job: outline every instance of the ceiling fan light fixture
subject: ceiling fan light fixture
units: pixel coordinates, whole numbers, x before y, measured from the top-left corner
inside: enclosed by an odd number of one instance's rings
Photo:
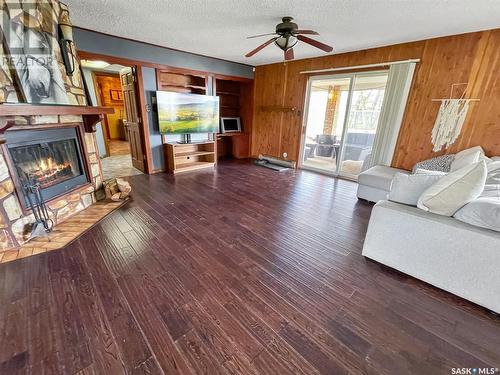
[[[291,48],[292,48],[297,44],[298,40],[296,37],[290,34],[286,34],[288,35],[283,35],[279,37],[275,40],[275,44],[281,49],[284,51],[286,51]]]

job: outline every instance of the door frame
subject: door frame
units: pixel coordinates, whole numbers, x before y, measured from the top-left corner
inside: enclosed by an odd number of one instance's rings
[[[309,76],[307,81],[302,124],[300,142],[298,168],[312,171],[330,176],[352,180],[356,178],[351,175],[344,175],[340,174],[339,161],[341,161],[344,153],[345,144],[344,141],[348,130],[346,125],[349,117],[352,99],[352,94],[355,82],[355,77],[358,75],[364,76],[377,75],[383,73],[389,74],[388,69],[376,69],[378,70],[346,72],[335,74],[321,74]],[[349,91],[347,101],[346,114],[343,125],[340,151],[337,160],[336,171],[332,172],[312,167],[304,166],[303,162],[305,150],[305,142],[304,144],[307,128],[307,122],[309,111],[309,103],[312,84],[314,81],[332,79],[341,79],[344,78],[350,78]]]
[[[100,86],[98,80],[98,76],[109,77],[115,77],[119,79],[119,75],[112,72],[100,71],[91,71],[97,102],[99,106],[103,106],[103,96],[102,98],[103,93],[100,89]],[[109,124],[108,120],[107,115],[104,115],[104,120],[103,118],[102,124],[106,127],[103,130],[104,141],[107,155],[108,157],[111,156],[110,152],[109,143],[110,137]]]
[[[88,60],[100,60],[105,61],[111,64],[118,64],[127,67],[135,68],[136,76],[136,98],[138,106],[139,116],[141,120],[140,132],[141,142],[146,160],[144,160],[144,169],[146,174],[154,173],[153,167],[151,146],[150,141],[149,123],[147,113],[147,103],[144,91],[144,83],[141,69],[142,65],[140,62],[134,61],[124,58],[117,57],[78,50],[78,56],[79,60],[83,59]]]

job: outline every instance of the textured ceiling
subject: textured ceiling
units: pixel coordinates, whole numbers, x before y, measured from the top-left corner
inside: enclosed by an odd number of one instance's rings
[[[282,16],[289,15],[294,17],[300,28],[317,30],[321,35],[317,39],[334,47],[334,53],[338,53],[435,37],[500,27],[500,0],[275,0],[65,0],[70,8],[73,23],[77,26],[106,33],[205,55],[253,65],[282,61],[284,56],[276,46],[270,45],[252,58],[246,59],[243,55],[268,39],[264,38],[246,40],[249,35],[272,32]],[[323,52],[300,42],[295,49],[295,58],[322,56]]]

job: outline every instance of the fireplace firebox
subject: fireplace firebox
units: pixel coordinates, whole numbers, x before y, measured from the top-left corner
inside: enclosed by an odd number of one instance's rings
[[[68,128],[48,129],[40,130],[36,129],[7,132],[7,144],[13,168],[17,174],[16,178],[19,192],[24,198],[24,206],[29,208],[29,202],[24,193],[24,186],[40,183],[42,195],[46,201],[72,190],[89,182],[79,136],[78,127],[66,127]]]

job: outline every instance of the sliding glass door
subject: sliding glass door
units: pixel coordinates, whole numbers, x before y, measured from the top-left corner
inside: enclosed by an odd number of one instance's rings
[[[333,175],[339,175],[354,179],[363,170],[363,165],[369,158],[372,152],[379,119],[387,83],[388,71],[379,71],[328,76],[311,77],[309,81],[306,105],[305,133],[302,156],[302,168]]]

